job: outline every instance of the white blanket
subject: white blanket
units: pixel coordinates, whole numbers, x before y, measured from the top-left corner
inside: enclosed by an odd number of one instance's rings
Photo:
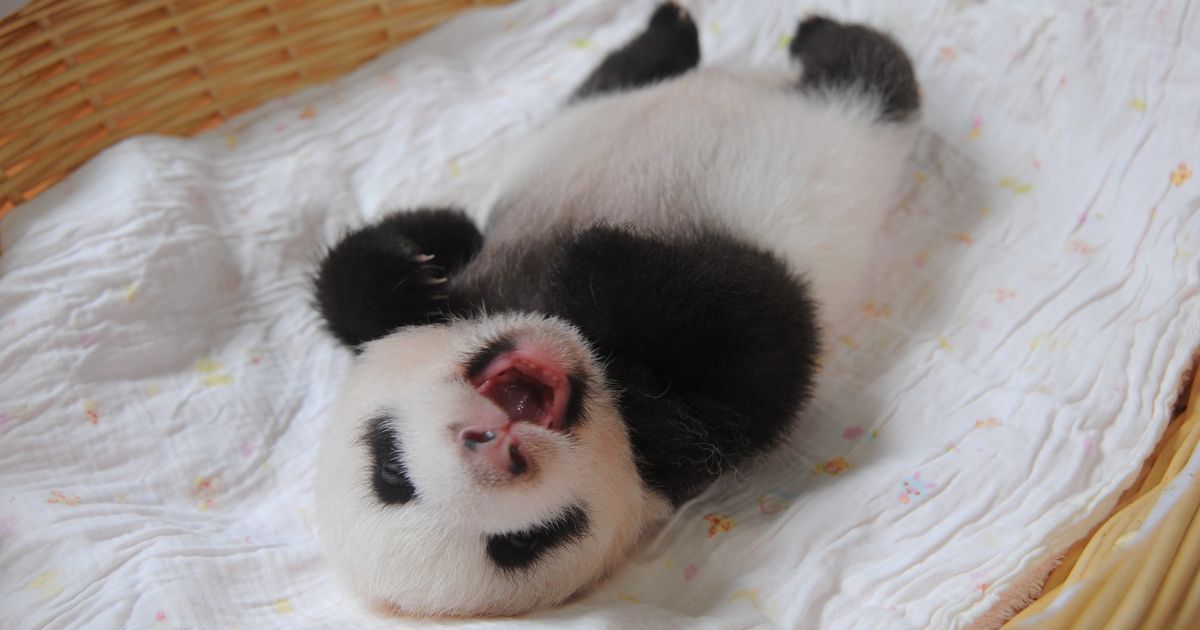
[[[890,29],[912,54],[924,92],[924,128],[906,197],[898,201],[858,316],[844,323],[824,358],[824,384],[803,423],[802,438],[768,466],[746,470],[685,508],[625,571],[567,607],[511,622],[545,626],[891,628],[962,627],[980,615],[1024,572],[1061,551],[1104,516],[1160,437],[1200,333],[1200,188],[1191,168],[1200,167],[1200,11],[1190,3],[972,2],[912,3],[698,0],[687,2],[701,26],[705,62],[780,66],[796,19],[813,10]],[[654,2],[530,1],[468,15],[328,86],[275,102],[198,139],[143,137],[120,143],[3,221],[0,263],[0,627],[396,627],[403,622],[366,609],[334,582],[320,556],[312,527],[311,487],[317,440],[349,356],[322,332],[310,303],[308,279],[322,248],[346,229],[401,207],[478,201],[493,167],[486,155],[546,119],[604,54],[641,29]]]

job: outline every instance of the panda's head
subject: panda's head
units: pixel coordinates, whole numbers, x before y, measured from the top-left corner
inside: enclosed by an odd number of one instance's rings
[[[559,319],[537,315],[502,315],[405,328],[364,345],[351,370],[321,448],[316,495],[320,539],[333,566],[353,588],[370,600],[415,615],[512,614],[560,602],[599,579],[627,554],[649,524],[668,514],[669,502],[642,484],[628,435],[601,365],[575,328]]]

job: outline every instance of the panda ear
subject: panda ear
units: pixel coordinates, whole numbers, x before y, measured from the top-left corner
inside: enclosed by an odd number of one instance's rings
[[[423,209],[390,215],[378,223],[350,232],[328,251],[318,268],[313,282],[316,305],[329,331],[342,343],[357,350],[362,344],[387,335],[402,327],[441,322],[449,315],[450,295],[453,289],[450,277],[469,263],[482,246],[482,236],[474,224],[460,209]]]

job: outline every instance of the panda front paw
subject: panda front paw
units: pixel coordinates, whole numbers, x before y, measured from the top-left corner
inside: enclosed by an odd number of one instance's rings
[[[424,299],[427,306],[433,307],[425,313],[429,317],[439,317],[442,313],[435,308],[448,300],[449,296],[446,286],[449,280],[448,274],[445,268],[432,262],[436,256],[430,254],[418,254],[412,257],[412,261],[418,265],[416,269],[411,275],[418,285],[425,288],[423,294],[415,297]]]
[[[447,271],[434,256],[419,250],[416,244],[404,236],[373,226],[349,234],[331,250],[321,264],[314,283],[317,305],[329,331],[341,342],[353,349],[405,326],[427,324],[444,320],[450,285]]]

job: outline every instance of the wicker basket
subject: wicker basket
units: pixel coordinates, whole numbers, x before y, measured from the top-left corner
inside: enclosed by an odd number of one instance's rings
[[[340,76],[372,58],[472,6],[504,4],[511,0],[38,0],[0,22],[0,216],[43,191],[105,147],[140,132],[191,136],[261,103]],[[1200,608],[1200,586],[1165,588],[1157,578],[1176,574],[1184,562],[1159,562],[1160,572],[1138,571],[1141,559],[1132,553],[1125,563],[1148,578],[1141,581],[1111,578],[1126,565],[1070,571],[1079,555],[1104,542],[1100,535],[1081,542],[1047,586],[1093,579],[1099,586],[1115,584],[1134,594],[1163,589],[1170,595],[1188,599],[1185,605],[1163,596],[1145,608],[1147,615],[1163,607]],[[1165,440],[1153,461],[1166,462],[1194,451],[1200,436],[1200,381],[1194,387],[1187,429],[1173,432],[1191,440]],[[1129,511],[1149,509],[1137,497],[1149,497],[1166,482],[1148,466],[1140,482],[1099,532],[1130,525]],[[1105,616],[1123,600],[1104,593],[1088,595],[1045,627],[1069,627],[1091,611]],[[1186,543],[1175,542],[1160,555],[1176,557],[1176,549],[1189,550],[1187,571],[1200,564],[1200,510],[1175,517],[1173,525],[1192,523]],[[1051,594],[1028,611],[1044,611],[1059,592]],[[1190,503],[1181,503],[1184,509],[1200,504],[1200,489]]]
[[[186,136],[196,134],[265,101],[338,76],[471,6],[503,4],[509,0],[38,0],[0,22],[0,215],[44,190],[104,148],[124,138],[148,132]]]

